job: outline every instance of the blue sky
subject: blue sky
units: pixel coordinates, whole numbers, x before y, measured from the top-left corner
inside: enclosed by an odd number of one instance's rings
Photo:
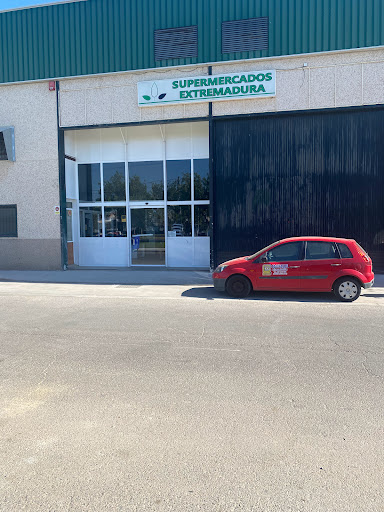
[[[47,4],[62,3],[69,0],[0,0],[0,11],[5,10],[18,9],[16,8],[29,7],[38,6]],[[80,0],[73,0],[78,1]]]

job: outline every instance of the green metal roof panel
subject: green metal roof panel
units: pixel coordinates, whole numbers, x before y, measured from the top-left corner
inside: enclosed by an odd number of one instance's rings
[[[0,82],[11,82],[171,66],[305,53],[384,45],[384,9],[382,0],[89,0],[84,2],[76,2],[0,13]],[[269,48],[264,50],[221,54],[221,25],[223,21],[239,20],[258,17],[269,17]],[[198,57],[155,61],[154,50],[154,30],[187,26],[198,25]]]

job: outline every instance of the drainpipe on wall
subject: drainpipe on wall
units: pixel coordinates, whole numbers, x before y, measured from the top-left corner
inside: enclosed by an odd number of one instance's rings
[[[210,205],[209,209],[210,217],[210,266],[211,273],[215,267],[214,242],[214,204],[215,200],[214,193],[215,188],[214,185],[214,175],[213,142],[214,136],[213,113],[212,102],[209,102],[209,193]],[[212,75],[212,66],[208,66],[208,75]]]
[[[58,144],[59,181],[59,190],[60,212],[61,247],[61,266],[62,270],[67,270],[68,259],[67,242],[67,229],[66,206],[66,193],[65,170],[65,155],[64,132],[60,127],[59,102],[59,81],[56,81],[56,96],[57,118]]]

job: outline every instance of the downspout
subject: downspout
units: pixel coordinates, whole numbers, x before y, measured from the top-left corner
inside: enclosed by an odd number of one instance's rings
[[[214,161],[214,143],[213,145],[214,137],[213,110],[212,106],[212,102],[209,102],[209,194],[210,204],[209,208],[210,218],[210,227],[209,231],[210,235],[210,269],[212,273],[216,265],[215,261],[216,257],[214,243],[214,212],[215,196]],[[208,66],[208,75],[212,75],[212,66]]]
[[[62,270],[67,270],[68,261],[67,238],[67,228],[66,205],[66,193],[65,170],[65,153],[64,134],[64,130],[60,128],[59,99],[59,81],[56,81],[56,97],[57,119],[58,143],[58,154],[59,176],[59,191],[60,213],[61,248],[61,266]]]

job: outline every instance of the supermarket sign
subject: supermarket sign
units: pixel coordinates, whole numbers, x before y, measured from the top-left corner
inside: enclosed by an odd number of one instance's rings
[[[141,107],[146,106],[187,103],[254,98],[272,97],[276,95],[276,74],[275,70],[256,71],[228,74],[192,77],[185,77],[176,79],[153,81],[138,82],[138,105]]]

